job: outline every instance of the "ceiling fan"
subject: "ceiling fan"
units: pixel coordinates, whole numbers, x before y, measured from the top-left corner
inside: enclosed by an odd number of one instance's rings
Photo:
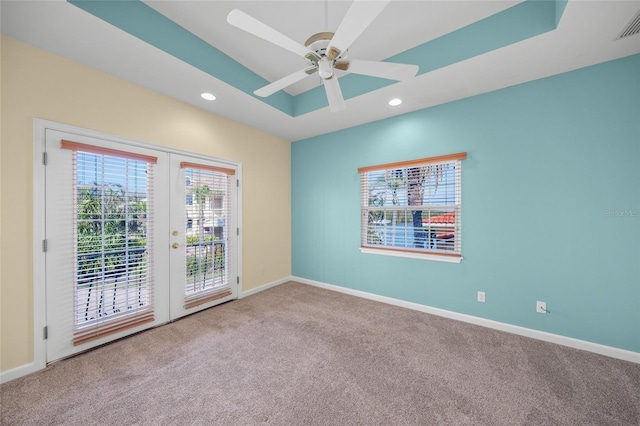
[[[320,77],[325,89],[331,112],[343,110],[346,106],[335,70],[400,81],[414,77],[418,71],[417,65],[361,60],[347,60],[348,48],[383,10],[391,0],[381,0],[375,1],[355,0],[335,33],[329,32],[321,32],[313,35],[302,45],[238,9],[232,10],[227,17],[229,24],[270,42],[305,58],[310,66],[295,72],[254,91],[256,96],[267,97],[317,72]]]

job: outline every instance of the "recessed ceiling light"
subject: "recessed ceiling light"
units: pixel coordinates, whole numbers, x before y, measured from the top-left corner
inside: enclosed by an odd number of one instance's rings
[[[202,93],[201,96],[202,98],[208,101],[212,101],[216,99],[216,96],[210,93],[206,92],[204,93]]]
[[[391,106],[397,106],[401,104],[402,104],[403,101],[402,100],[398,98],[395,98],[391,100],[387,103]]]

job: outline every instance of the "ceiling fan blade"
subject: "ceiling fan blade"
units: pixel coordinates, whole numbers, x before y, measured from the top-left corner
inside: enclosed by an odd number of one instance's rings
[[[359,36],[382,11],[388,4],[390,0],[371,1],[361,0],[355,0],[341,23],[335,33],[327,48],[327,57],[332,60],[339,56],[342,52],[346,51]]]
[[[335,112],[343,110],[347,107],[343,97],[338,80],[338,78],[334,76],[334,77],[327,79],[323,79],[323,82],[325,89],[331,112]]]
[[[282,78],[263,87],[254,91],[254,94],[261,97],[267,97],[278,91],[283,89],[297,82],[314,73],[319,69],[315,66],[312,66],[305,69],[297,71],[294,73]]]
[[[317,54],[301,44],[293,40],[240,10],[234,8],[227,17],[227,22],[236,27],[301,56],[317,62],[320,58]]]
[[[344,71],[351,73],[366,75],[393,80],[402,81],[415,77],[419,69],[418,65],[385,62],[358,60],[350,60],[348,66]]]

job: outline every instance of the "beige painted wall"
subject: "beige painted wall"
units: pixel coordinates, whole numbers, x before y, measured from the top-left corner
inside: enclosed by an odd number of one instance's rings
[[[33,362],[33,276],[32,271],[33,165],[33,118],[40,118],[90,129],[150,143],[177,148],[240,162],[243,168],[242,184],[243,232],[242,275],[244,291],[291,275],[290,195],[290,149],[289,142],[204,111],[9,38],[3,36],[1,50],[1,81],[0,234],[2,238],[0,244],[0,371],[5,371]]]

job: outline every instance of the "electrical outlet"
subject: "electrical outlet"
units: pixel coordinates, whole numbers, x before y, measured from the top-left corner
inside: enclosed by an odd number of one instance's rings
[[[479,291],[478,290],[477,297],[477,301],[483,303],[485,303],[485,292]]]
[[[547,310],[546,307],[546,302],[542,301],[537,301],[536,304],[536,312],[539,313],[545,314],[549,312]]]

